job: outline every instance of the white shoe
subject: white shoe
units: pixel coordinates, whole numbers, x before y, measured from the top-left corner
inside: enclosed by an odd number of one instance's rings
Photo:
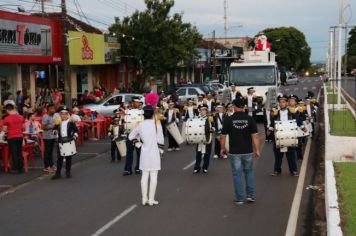
[[[158,205],[160,203],[157,201],[153,200],[149,200],[148,203],[149,207],[150,206]]]
[[[180,151],[180,148],[175,148],[175,151]]]
[[[170,152],[174,150],[172,148],[168,148],[167,151]]]
[[[157,186],[157,183],[152,183],[151,181],[149,191],[149,196],[148,205],[152,206],[157,205],[158,205],[158,201],[154,200],[155,199],[155,195]]]
[[[218,159],[218,155],[214,155],[213,157],[214,159]]]
[[[228,158],[227,155],[224,155],[223,158],[226,159]]]

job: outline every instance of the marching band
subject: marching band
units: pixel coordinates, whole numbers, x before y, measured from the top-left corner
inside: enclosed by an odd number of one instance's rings
[[[111,142],[111,162],[120,161],[125,156],[125,165],[123,175],[141,174],[142,205],[155,205],[159,203],[155,199],[158,172],[161,168],[161,161],[164,151],[164,137],[167,136],[168,142],[167,152],[180,151],[180,144],[185,143],[196,146],[195,161],[193,173],[197,174],[201,171],[206,174],[208,173],[212,152],[214,159],[220,158],[227,159],[229,152],[227,144],[229,143],[229,135],[222,134],[226,120],[229,119],[229,125],[236,114],[236,109],[245,114],[251,120],[256,121],[256,97],[254,87],[248,88],[248,96],[242,97],[236,86],[232,85],[230,90],[223,95],[224,104],[214,98],[213,94],[199,95],[197,102],[189,98],[182,108],[166,97],[161,98],[156,94],[150,93],[146,95],[145,108],[138,97],[134,97],[128,106],[120,106],[115,112],[108,130],[108,136]],[[299,176],[297,160],[303,160],[303,148],[307,138],[313,136],[318,105],[312,92],[308,92],[304,101],[294,94],[288,96],[281,94],[277,97],[277,103],[270,102],[266,103],[263,112],[266,142],[273,142],[274,164],[272,176],[279,176],[282,172],[282,161],[285,153],[287,159],[289,170],[292,176]],[[57,116],[53,116],[52,123],[48,122],[46,131],[57,137],[57,169],[52,179],[61,179],[61,168],[65,160],[66,178],[72,178],[71,168],[72,158],[76,153],[75,141],[78,136],[78,130],[66,107],[61,107]],[[134,155],[136,158],[136,162],[133,170]],[[239,104],[238,110],[234,105]],[[47,166],[51,169],[51,162]],[[220,136],[224,136],[222,142]]]

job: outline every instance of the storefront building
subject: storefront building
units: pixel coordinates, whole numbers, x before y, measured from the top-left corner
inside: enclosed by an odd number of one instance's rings
[[[73,31],[69,31],[68,34],[70,39],[69,48],[72,82],[71,87],[72,92],[71,93],[72,99],[79,98],[85,90],[92,91],[94,87],[100,85],[107,93],[120,86],[120,60],[119,53],[120,45],[117,41],[117,37],[111,37],[103,34],[99,34]]]
[[[17,90],[23,90],[25,94],[30,95],[33,103],[35,101],[35,97],[38,89],[53,86],[58,82],[60,75],[58,66],[62,61],[62,36],[60,24],[58,20],[0,11],[0,101],[9,93],[15,94]]]

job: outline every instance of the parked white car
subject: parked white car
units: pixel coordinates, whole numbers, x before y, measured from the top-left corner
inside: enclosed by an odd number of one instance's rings
[[[198,95],[202,94],[203,95],[205,94],[201,89],[197,87],[193,87],[185,86],[186,87],[181,87],[176,90],[176,94],[178,95],[178,102],[180,105],[184,105],[189,98],[195,101],[197,101],[198,97]]]
[[[118,109],[120,104],[122,103],[127,104],[131,101],[133,97],[139,97],[140,101],[144,104],[145,100],[143,95],[139,94],[127,93],[119,93],[121,94],[112,95],[105,98],[100,102],[96,104],[92,103],[93,104],[87,104],[82,107],[87,108],[100,114],[104,116],[113,116],[114,114],[114,110]]]
[[[293,75],[294,76],[291,76],[287,77],[286,83],[288,84],[286,85],[293,85],[291,84],[296,85],[300,82],[299,81],[298,77]]]

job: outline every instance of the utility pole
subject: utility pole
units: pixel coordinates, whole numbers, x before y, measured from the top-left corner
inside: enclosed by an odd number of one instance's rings
[[[46,0],[41,0],[41,11],[43,16],[45,12],[45,8],[44,1]]]
[[[334,67],[333,69],[334,63],[333,64],[334,60],[334,29],[330,28],[329,34],[330,32],[330,37],[329,54],[329,59],[328,63],[329,69],[329,79],[331,80],[331,84],[333,84],[333,75]]]
[[[339,0],[339,20],[338,43],[338,80],[337,78],[338,83],[337,84],[338,87],[337,102],[339,108],[341,104],[341,81],[342,59],[342,32],[344,25],[343,13],[344,9],[344,0]]]
[[[71,73],[70,69],[69,52],[69,48],[68,27],[67,13],[66,4],[66,0],[61,0],[61,5],[62,13],[61,11],[62,19],[63,40],[63,61],[64,81],[64,88],[65,102],[66,106],[70,107],[72,106],[71,91]]]
[[[225,41],[225,45],[227,42],[227,34],[228,30],[227,19],[227,0],[224,0],[224,31]]]
[[[348,38],[348,26],[346,22],[345,24],[345,41],[344,45],[345,47],[344,62],[344,76],[348,75],[347,74],[347,66],[348,60],[347,62],[348,58],[347,54]]]
[[[212,52],[214,52],[213,63],[212,79],[215,80],[216,78],[216,55],[215,40],[215,29],[213,32],[213,47]]]

